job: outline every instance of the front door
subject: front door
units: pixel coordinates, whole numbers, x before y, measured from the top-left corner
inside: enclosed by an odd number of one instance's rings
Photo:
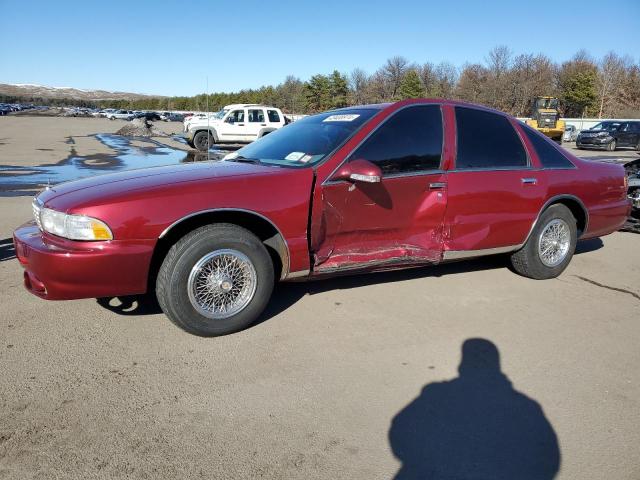
[[[218,140],[222,142],[240,142],[243,140],[246,129],[245,109],[237,109],[230,112],[225,118],[221,124],[216,127],[216,129],[218,136]]]
[[[366,160],[378,166],[382,172],[381,183],[349,182],[330,178],[321,185],[322,219],[312,226],[312,251],[314,255],[314,272],[319,273],[356,269],[378,269],[427,263],[438,263],[442,252],[442,226],[447,200],[446,175],[441,169],[443,138],[443,125],[440,105],[413,105],[400,110],[388,119],[365,140],[345,161]]]
[[[635,147],[638,143],[638,137],[640,133],[640,128],[637,127],[640,123],[632,122],[624,122],[620,127],[618,131],[618,146],[623,147]]]

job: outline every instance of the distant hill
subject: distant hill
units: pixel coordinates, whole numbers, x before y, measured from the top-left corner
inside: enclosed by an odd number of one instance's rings
[[[166,98],[161,96],[124,92],[113,92],[102,90],[85,90],[68,87],[53,87],[34,84],[0,84],[0,95],[19,97],[47,98],[83,100],[90,101],[113,100],[139,100],[153,98]]]

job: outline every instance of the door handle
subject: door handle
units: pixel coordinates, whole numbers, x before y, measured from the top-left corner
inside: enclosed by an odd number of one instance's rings
[[[244,126],[244,123],[239,123],[236,125],[240,126]]]
[[[529,178],[522,178],[521,181],[523,185],[536,185],[537,183],[537,178],[531,177],[527,177]]]
[[[433,182],[429,184],[429,189],[432,190],[440,190],[445,188],[446,187],[446,183],[442,182]]]
[[[266,123],[262,123],[261,126],[266,126]]]

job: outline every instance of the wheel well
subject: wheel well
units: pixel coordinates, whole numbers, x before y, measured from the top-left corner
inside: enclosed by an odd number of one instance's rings
[[[202,128],[196,129],[193,133],[193,137],[199,133],[202,132],[208,132],[209,134],[212,138],[214,142],[217,142],[217,134],[216,134],[214,129],[212,128],[206,129],[208,128],[203,127]]]
[[[553,205],[560,204],[564,205],[569,209],[576,220],[577,226],[577,230],[578,238],[580,238],[585,231],[587,226],[588,217],[586,211],[584,207],[578,200],[571,198],[565,197],[567,198],[561,198],[554,201],[546,207],[548,208]]]
[[[237,225],[250,231],[263,242],[272,260],[274,267],[274,279],[282,278],[288,273],[289,263],[289,254],[285,239],[271,222],[257,214],[249,212],[235,210],[204,212],[184,219],[173,225],[158,239],[152,256],[148,278],[148,291],[153,292],[158,271],[169,249],[182,237],[192,231],[202,226],[214,223],[228,223]]]

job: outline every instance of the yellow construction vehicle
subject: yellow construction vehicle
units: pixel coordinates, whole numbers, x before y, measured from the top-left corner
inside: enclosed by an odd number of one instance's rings
[[[531,118],[526,121],[527,125],[531,126],[561,145],[563,135],[565,130],[565,121],[560,119],[559,103],[557,98],[544,96],[546,97],[536,97],[533,102],[532,109]]]

